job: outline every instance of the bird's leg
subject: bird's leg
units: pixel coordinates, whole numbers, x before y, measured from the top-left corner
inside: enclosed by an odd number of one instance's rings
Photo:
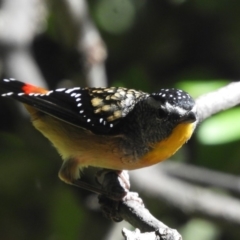
[[[103,169],[96,173],[96,181],[101,185],[102,189],[106,190],[114,195],[114,200],[121,200],[128,194],[130,187],[129,175],[127,171],[126,170],[120,171],[111,170],[107,169]]]
[[[78,162],[74,159],[67,159],[63,164],[59,172],[59,177],[62,181],[92,192],[98,194],[103,195],[107,197],[116,201],[122,200],[129,190],[130,185],[129,181],[129,177],[126,171],[103,170],[99,171],[96,178],[98,183],[101,185],[101,188],[87,183],[81,180],[80,181],[79,168]]]
[[[99,195],[99,203],[103,212],[106,217],[116,222],[119,222],[123,220],[123,218],[120,213],[120,209],[123,202],[132,201],[137,202],[137,204],[143,205],[143,201],[142,200],[138,195],[137,193],[129,191],[130,185],[128,172],[126,171],[116,171],[104,169],[97,173],[96,179],[101,185],[104,190],[107,190],[107,192],[111,192],[113,194],[114,198],[110,197],[111,198],[108,197],[104,194]]]

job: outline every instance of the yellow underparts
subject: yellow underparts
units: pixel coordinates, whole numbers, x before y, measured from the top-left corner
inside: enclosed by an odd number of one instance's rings
[[[107,136],[95,135],[89,131],[75,127],[62,121],[40,112],[34,108],[26,105],[27,109],[31,115],[33,124],[43,135],[49,139],[56,148],[62,157],[64,162],[58,176],[65,182],[70,183],[75,179],[79,178],[79,169],[89,166],[119,170],[132,170],[152,165],[162,161],[170,157],[190,138],[195,127],[195,123],[183,123],[174,128],[170,136],[166,139],[151,146],[152,150],[140,159],[136,159],[134,155],[125,155],[123,151],[119,146],[119,141],[122,137],[121,135],[117,136]]]
[[[159,142],[154,145],[153,146],[152,151],[151,151],[144,156],[139,162],[139,168],[149,166],[155,164],[164,160],[172,156],[178,149],[182,147],[182,146],[191,136],[194,130],[196,124],[194,123],[182,123],[177,126],[174,129],[170,136],[166,139]]]

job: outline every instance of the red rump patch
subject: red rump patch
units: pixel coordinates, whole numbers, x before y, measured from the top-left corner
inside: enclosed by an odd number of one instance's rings
[[[25,84],[22,88],[22,90],[25,94],[36,93],[45,94],[49,91],[43,88],[37,87],[29,84]]]

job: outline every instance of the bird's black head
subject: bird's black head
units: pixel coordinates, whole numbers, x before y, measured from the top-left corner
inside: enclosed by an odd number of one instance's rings
[[[158,92],[157,93],[153,93],[150,95],[149,102],[150,104],[156,106],[154,107],[158,109],[159,117],[161,118],[165,118],[166,120],[170,120],[178,122],[195,122],[197,119],[195,103],[194,99],[186,92],[182,90],[172,88],[170,89],[162,89]]]

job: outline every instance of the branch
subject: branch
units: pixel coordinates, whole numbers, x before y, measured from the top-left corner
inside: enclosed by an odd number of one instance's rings
[[[229,196],[221,195],[205,189],[188,184],[180,180],[176,180],[163,173],[163,170],[160,170],[155,167],[153,168],[145,168],[145,169],[132,172],[133,180],[139,188],[139,191],[144,192],[148,195],[158,199],[160,198],[167,203],[189,214],[200,214],[210,218],[219,219],[238,226],[240,225],[240,205],[239,200]],[[240,101],[240,82],[232,83],[214,92],[202,96],[196,100],[199,119],[202,121],[213,114],[237,105]],[[117,213],[123,218],[134,226],[139,228],[142,232],[149,231],[153,234],[153,230],[162,229],[171,229],[153,217],[147,209],[136,205],[131,205],[127,202],[123,202]],[[133,235],[133,239],[137,239],[139,233],[137,230]],[[231,181],[230,177],[228,180]]]
[[[221,188],[224,190],[230,191],[234,193],[240,194],[240,178],[236,176],[230,174],[224,173],[219,172],[203,168],[197,167],[182,163],[178,163],[170,161],[161,164],[161,170],[166,174],[172,177],[184,180],[193,183],[201,184],[201,185]]]
[[[46,85],[45,81],[42,76],[40,71],[32,55],[31,50],[31,44],[35,36],[39,33],[39,29],[42,29],[43,27],[45,15],[45,8],[44,1],[38,0],[19,0],[16,5],[16,0],[4,0],[2,4],[0,19],[1,24],[0,25],[0,46],[3,53],[3,66],[4,71],[7,76],[15,77],[19,79],[23,79],[36,85],[45,87]]]
[[[158,199],[160,198],[169,205],[169,204],[183,211],[188,214],[199,214],[206,217],[221,220],[227,223],[233,224],[236,226],[240,226],[240,203],[238,199],[228,196],[186,183],[177,179],[174,179],[166,175],[161,168],[152,167],[151,169],[149,168],[142,169],[137,172],[132,172],[133,183],[137,185],[140,192],[144,192],[147,196]],[[139,185],[136,184],[140,182],[142,183]]]
[[[112,200],[102,195],[99,196],[99,201],[101,205],[102,210],[106,217],[110,218],[116,221],[122,221],[123,219],[128,222],[137,229],[133,232],[127,231],[126,228],[123,232],[124,237],[129,240],[140,239],[145,239],[154,240],[159,238],[166,240],[182,240],[181,236],[175,229],[171,229],[163,223],[156,219],[143,204],[141,199],[138,196],[138,194],[132,192],[128,192],[126,197],[121,201]],[[105,191],[109,187],[105,185]],[[106,175],[105,178],[109,178]],[[139,229],[143,232],[142,234]]]
[[[104,63],[107,56],[107,51],[104,43],[97,29],[91,19],[89,13],[87,3],[85,0],[77,0],[79,1],[71,0],[65,0],[65,4],[67,7],[67,11],[69,11],[69,16],[71,16],[70,20],[72,20],[72,25],[77,27],[73,29],[77,32],[74,33],[77,39],[76,43],[76,47],[79,53],[84,56],[84,62],[83,62],[85,69],[85,74],[87,81],[87,86],[92,87],[107,87],[107,82]]]
[[[203,95],[196,99],[197,109],[199,120],[200,122],[214,114],[224,110],[226,110],[235,106],[240,103],[240,82],[233,82],[228,85],[217,90]]]

